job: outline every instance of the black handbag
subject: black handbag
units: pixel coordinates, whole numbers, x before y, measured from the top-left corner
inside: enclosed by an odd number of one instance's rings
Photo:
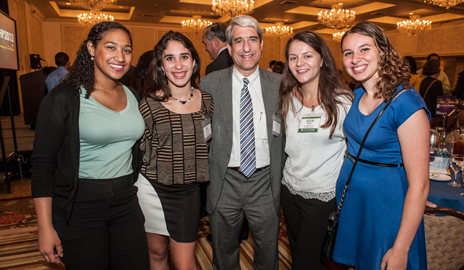
[[[346,194],[348,188],[355,168],[359,159],[361,153],[365,142],[370,132],[374,125],[392,101],[396,99],[400,94],[407,90],[402,90],[392,97],[392,98],[382,109],[374,120],[369,128],[366,133],[360,145],[360,147],[355,160],[346,184],[338,206],[336,211],[333,212],[329,215],[327,231],[322,245],[320,259],[323,263],[333,261],[333,254],[335,243],[336,236],[338,228],[339,217],[343,204]]]

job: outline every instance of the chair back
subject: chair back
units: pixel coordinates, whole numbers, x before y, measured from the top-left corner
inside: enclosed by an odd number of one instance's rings
[[[448,208],[441,207],[433,208],[426,207],[424,218],[424,225],[426,242],[427,256],[428,270],[459,270],[464,269],[464,213]],[[429,214],[442,214],[447,216],[433,216]]]

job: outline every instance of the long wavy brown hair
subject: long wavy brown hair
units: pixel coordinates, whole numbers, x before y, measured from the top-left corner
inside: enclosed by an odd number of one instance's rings
[[[283,129],[286,133],[286,117],[290,109],[295,114],[297,109],[293,106],[292,97],[295,92],[304,98],[304,94],[301,89],[301,85],[292,74],[288,67],[289,57],[289,49],[291,44],[295,41],[300,41],[305,43],[312,47],[321,57],[323,64],[320,71],[318,87],[318,101],[323,107],[327,115],[327,121],[320,127],[324,128],[331,127],[329,138],[331,138],[334,132],[338,122],[338,105],[343,104],[343,99],[337,98],[342,96],[351,101],[353,100],[353,95],[346,84],[342,79],[336,67],[334,59],[332,54],[324,39],[314,32],[304,31],[296,34],[288,41],[285,50],[286,62],[284,66],[279,95],[279,101],[281,109]]]
[[[89,98],[94,88],[95,83],[94,62],[91,58],[91,56],[87,48],[87,43],[90,41],[96,48],[100,41],[109,30],[120,29],[127,33],[130,39],[132,45],[132,40],[130,31],[120,23],[114,22],[101,22],[92,27],[87,37],[81,44],[74,61],[67,75],[62,82],[69,84],[74,85],[79,96],[81,92],[80,85],[82,85],[86,90],[86,94],[85,98]]]
[[[142,97],[150,96],[157,101],[167,101],[171,94],[167,79],[162,67],[163,63],[163,53],[170,41],[179,41],[184,47],[190,51],[192,58],[195,62],[195,63],[190,81],[192,87],[197,88],[199,84],[201,63],[200,60],[199,55],[191,41],[187,37],[180,33],[171,30],[163,36],[154,48],[153,58],[149,68],[147,79],[153,80],[153,83],[148,84],[141,92]],[[153,95],[159,88],[162,92],[162,95]]]
[[[410,83],[410,69],[408,64],[391,44],[388,38],[381,28],[372,22],[362,22],[357,24],[346,32],[342,38],[341,43],[341,47],[343,51],[343,40],[349,35],[355,33],[373,38],[375,45],[380,53],[380,60],[378,64],[378,70],[379,80],[377,81],[375,86],[378,91],[374,96],[375,98],[379,98],[383,97],[387,101],[391,99],[396,90],[396,86],[403,85],[404,89],[411,89]]]

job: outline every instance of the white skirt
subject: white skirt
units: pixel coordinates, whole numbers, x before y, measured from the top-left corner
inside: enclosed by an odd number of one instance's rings
[[[150,182],[140,173],[138,179],[134,185],[139,188],[137,194],[139,201],[140,206],[145,217],[145,231],[150,233],[154,233],[167,236],[170,236],[167,227],[164,213],[162,205],[159,197],[157,193]]]

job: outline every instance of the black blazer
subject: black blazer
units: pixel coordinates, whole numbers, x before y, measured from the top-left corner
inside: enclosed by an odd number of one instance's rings
[[[225,49],[219,54],[217,58],[206,67],[206,70],[205,75],[209,74],[209,73],[227,68],[233,65],[234,63],[232,58],[229,53],[227,49]]]
[[[53,197],[52,206],[52,211],[68,221],[71,215],[78,184],[78,180],[80,153],[79,119],[80,105],[80,99],[75,86],[66,84],[59,84],[53,91],[46,95],[41,104],[37,119],[32,158],[31,177],[32,198],[47,197]],[[140,141],[137,141],[133,148],[133,156],[132,165],[134,173],[134,179],[137,179],[141,163]],[[140,101],[140,97],[133,89],[129,88],[132,92],[138,101]]]

